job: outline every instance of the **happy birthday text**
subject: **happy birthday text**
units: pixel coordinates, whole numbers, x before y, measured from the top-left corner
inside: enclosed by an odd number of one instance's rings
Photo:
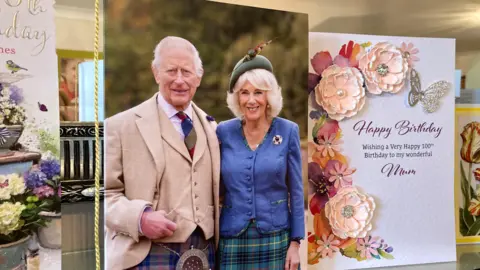
[[[438,138],[441,134],[443,129],[444,128],[436,126],[433,122],[428,123],[424,122],[417,124],[411,122],[407,120],[402,120],[396,123],[393,127],[379,126],[376,125],[371,121],[360,120],[353,126],[353,130],[357,132],[358,135],[366,135],[374,137],[378,137],[387,138],[394,132],[401,136],[414,133],[417,134],[421,133],[425,133],[432,134],[434,138]]]
[[[13,9],[17,9],[15,11],[11,12],[13,15],[11,22],[7,27],[0,26],[0,37],[4,37],[10,39],[20,39],[33,40],[38,42],[33,46],[32,54],[33,56],[40,54],[45,49],[47,41],[49,38],[45,29],[34,29],[29,25],[22,25],[19,14],[22,4],[27,9],[29,14],[35,16],[42,13],[48,11],[40,5],[40,0],[4,0],[7,6],[11,8],[11,9],[3,10],[0,9],[0,17],[4,13],[8,13]]]

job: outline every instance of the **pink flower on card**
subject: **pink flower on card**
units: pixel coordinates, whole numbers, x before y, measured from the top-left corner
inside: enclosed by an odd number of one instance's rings
[[[370,93],[377,95],[381,94],[382,92],[386,92],[395,94],[402,90],[406,84],[406,80],[408,75],[409,67],[407,59],[405,59],[401,50],[394,45],[386,42],[377,43],[368,53],[363,54],[359,61],[359,67],[365,78],[367,89]]]
[[[371,221],[373,217],[375,208],[376,206],[373,198],[367,194],[359,192],[355,186],[348,186],[339,189],[334,197],[329,200],[325,206],[325,213],[334,234],[341,239],[352,238],[361,238],[366,237],[367,233],[372,229]]]
[[[318,104],[328,113],[329,117],[337,121],[354,116],[362,109],[365,104],[365,88],[363,87],[364,81],[363,76],[357,68],[347,67],[342,67],[334,64],[323,71],[322,78],[319,83],[315,88],[315,97]]]
[[[320,152],[323,157],[327,157],[327,155],[331,157],[335,157],[335,152],[339,152],[342,150],[340,146],[343,142],[342,140],[336,138],[336,134],[332,134],[327,138],[319,138],[318,140],[317,151]]]
[[[317,252],[321,254],[322,258],[324,258],[328,257],[332,258],[334,254],[334,252],[338,252],[339,250],[340,241],[336,239],[334,240],[335,236],[331,233],[328,238],[324,233],[322,236],[322,240],[317,240],[317,244],[320,246],[317,248]]]
[[[380,248],[381,244],[379,242],[380,238],[378,237],[373,238],[370,236],[364,238],[358,239],[357,244],[357,250],[360,251],[360,257],[363,258],[371,259],[372,255],[376,256],[380,255],[379,254],[377,249]]]
[[[404,42],[403,42],[400,50],[401,50],[405,59],[407,59],[407,61],[410,67],[413,68],[414,66],[414,62],[421,60],[416,56],[415,56],[419,51],[412,43],[408,43],[408,45]]]
[[[355,172],[355,169],[348,168],[347,165],[339,163],[335,163],[335,164],[333,169],[329,171],[330,176],[329,181],[334,183],[334,187],[337,189],[340,187],[352,186],[352,179],[351,175]]]

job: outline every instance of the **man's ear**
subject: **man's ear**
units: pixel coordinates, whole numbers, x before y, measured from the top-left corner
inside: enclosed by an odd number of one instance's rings
[[[159,84],[158,71],[158,70],[154,64],[151,65],[152,72],[154,76],[156,83]]]
[[[199,87],[201,83],[204,73],[203,67],[201,71],[201,76],[198,76],[197,74],[197,78],[196,87]]]

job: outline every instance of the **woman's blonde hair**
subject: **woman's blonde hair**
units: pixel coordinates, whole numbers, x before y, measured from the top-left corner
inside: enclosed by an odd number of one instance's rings
[[[244,85],[247,81],[251,83],[256,89],[267,91],[267,99],[268,103],[267,110],[267,116],[272,118],[278,116],[283,106],[283,99],[281,91],[281,87],[279,86],[274,74],[264,69],[253,69],[242,74],[237,81],[233,89],[233,93],[227,93],[227,103],[228,107],[235,116],[239,118],[243,118],[243,114],[240,107],[238,96],[238,92]]]

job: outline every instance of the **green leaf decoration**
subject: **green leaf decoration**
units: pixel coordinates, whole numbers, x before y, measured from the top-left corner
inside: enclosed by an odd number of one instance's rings
[[[474,236],[479,235],[480,231],[480,219],[479,219],[475,221],[470,227],[467,233],[468,236]]]
[[[360,261],[358,262],[363,261],[367,260],[367,258],[365,257],[363,258],[362,256],[361,258],[360,251],[357,257],[356,256],[357,261]]]
[[[468,210],[468,209],[470,202],[470,191],[471,187],[469,183],[465,174],[464,167],[462,161],[460,161],[461,181],[461,187],[463,195],[464,201],[464,203],[463,212],[461,216],[463,219],[464,223],[467,227],[469,229],[475,221],[473,217]]]
[[[459,230],[462,236],[467,236],[468,231],[469,229],[465,223],[463,216],[463,208],[459,208]]]
[[[394,259],[394,256],[388,253],[381,249],[377,249],[377,252],[378,250],[380,256],[386,259],[390,259],[388,260]]]
[[[45,182],[50,186],[55,187],[56,186],[54,182],[51,180],[46,180]]]
[[[322,127],[326,120],[326,116],[324,115],[322,115],[321,118],[318,119],[312,130],[312,137],[315,138],[317,137],[318,130]]]
[[[357,258],[360,254],[360,253],[356,248],[356,242],[354,243],[342,250],[341,251],[342,255],[343,255],[350,258]]]
[[[360,46],[364,48],[366,48],[370,47],[372,43],[370,42],[364,42],[366,43],[361,43]]]

